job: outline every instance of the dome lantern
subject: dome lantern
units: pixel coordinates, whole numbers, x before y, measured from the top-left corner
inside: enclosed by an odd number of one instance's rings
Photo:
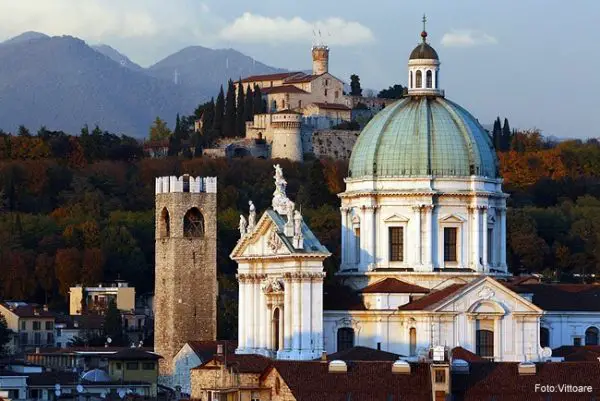
[[[443,96],[444,92],[439,88],[439,69],[440,63],[438,55],[434,48],[427,43],[426,17],[424,14],[423,19],[423,30],[421,33],[422,42],[411,52],[408,65],[408,96]]]

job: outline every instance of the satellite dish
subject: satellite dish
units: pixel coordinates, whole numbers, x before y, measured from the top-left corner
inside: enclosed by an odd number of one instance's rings
[[[544,347],[542,350],[542,356],[545,358],[550,358],[552,355],[552,349],[549,347]]]
[[[106,399],[106,394],[107,396],[106,392],[102,392],[100,395],[100,397],[104,399],[105,397]]]
[[[127,389],[127,394],[131,394],[134,392],[130,389]]]
[[[82,393],[84,390],[83,386],[80,384],[79,383],[76,387],[76,389],[78,393]]]
[[[126,395],[126,393],[124,389],[119,389],[118,392],[119,397],[122,398]]]
[[[54,388],[56,389],[54,390],[60,390],[61,387],[60,384],[56,383],[58,384],[55,384]]]
[[[55,394],[57,398],[58,397],[61,395],[61,391],[59,390],[55,390]]]
[[[107,337],[106,341],[108,344],[112,343],[112,339],[109,337]]]

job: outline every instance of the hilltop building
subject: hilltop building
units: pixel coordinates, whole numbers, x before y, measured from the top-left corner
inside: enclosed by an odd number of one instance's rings
[[[598,345],[600,321],[600,305],[592,299],[600,294],[599,286],[566,286],[515,281],[508,271],[506,261],[506,203],[495,150],[487,132],[467,110],[446,98],[439,78],[440,60],[423,30],[421,43],[411,52],[408,63],[408,94],[376,115],[362,131],[352,151],[345,191],[340,194],[342,227],[341,258],[337,287],[323,289],[323,260],[329,256],[285,192],[286,182],[280,167],[275,165],[275,191],[270,209],[264,212],[256,224],[240,225],[241,238],[230,256],[238,263],[239,299],[239,329],[237,354],[255,354],[282,360],[312,360],[324,352],[335,353],[360,345],[406,356],[407,360],[417,361],[427,357],[432,349],[462,347],[486,360],[519,362],[547,360],[555,348],[564,345]]]

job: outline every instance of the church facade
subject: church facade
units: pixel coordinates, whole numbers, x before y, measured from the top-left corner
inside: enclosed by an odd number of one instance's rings
[[[536,361],[552,359],[552,348],[568,345],[598,345],[600,306],[594,298],[600,292],[593,286],[545,285],[534,279],[516,279],[508,273],[506,261],[506,200],[495,151],[489,135],[468,111],[446,98],[439,81],[439,55],[427,42],[427,32],[422,32],[422,41],[409,56],[408,94],[375,116],[362,131],[352,152],[345,191],[340,196],[342,254],[336,289],[323,289],[323,260],[329,256],[286,194],[282,168],[276,165],[274,203],[256,223],[255,211],[240,218],[240,239],[231,256],[239,265],[240,302],[238,354],[259,354],[279,359],[315,360],[322,352],[333,353],[359,345],[403,355],[408,360],[423,360],[434,347],[462,347],[490,361]]]

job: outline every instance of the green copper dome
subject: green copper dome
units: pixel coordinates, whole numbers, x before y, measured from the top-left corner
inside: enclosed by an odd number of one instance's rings
[[[411,177],[424,176],[447,177],[467,177],[472,175],[498,178],[498,161],[489,135],[472,115],[460,106],[440,96],[410,96],[401,99],[387,107],[373,118],[362,131],[353,149],[349,166],[349,174],[350,178],[371,177]]]

